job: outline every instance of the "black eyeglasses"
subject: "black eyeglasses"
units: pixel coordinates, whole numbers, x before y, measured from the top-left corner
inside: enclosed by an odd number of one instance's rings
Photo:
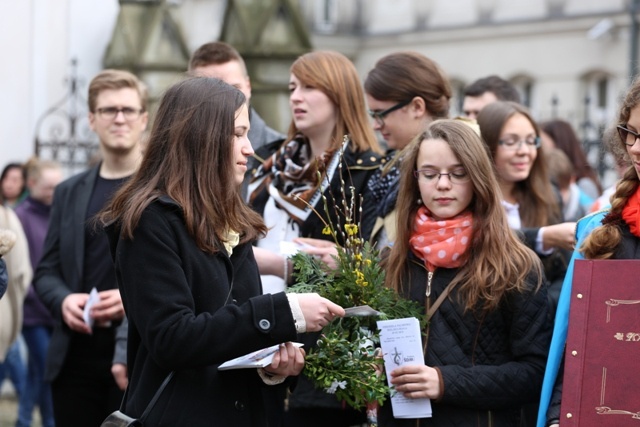
[[[145,110],[141,109],[136,109],[129,107],[118,108],[116,107],[106,107],[102,108],[98,108],[97,112],[102,119],[111,120],[115,119],[118,113],[122,112],[124,117],[127,121],[133,121],[140,117],[141,113]]]
[[[529,136],[522,139],[514,136],[508,136],[498,141],[499,144],[511,150],[516,150],[520,148],[524,144],[528,147],[538,149],[541,145],[541,141],[540,137],[536,136]]]
[[[375,111],[369,110],[369,116],[377,122],[380,127],[384,126],[384,117],[390,113],[404,107],[409,104],[413,100],[407,100],[409,101],[404,101],[397,104],[385,110],[381,111]]]
[[[618,125],[617,128],[619,135],[622,140],[624,144],[630,147],[634,145],[639,137],[640,139],[640,133],[637,133],[626,128],[625,125]]]

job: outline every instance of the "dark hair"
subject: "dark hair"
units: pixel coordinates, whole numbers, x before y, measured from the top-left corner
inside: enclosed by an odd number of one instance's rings
[[[517,103],[521,103],[521,98],[516,88],[509,82],[496,75],[492,75],[487,77],[476,80],[465,88],[464,92],[464,96],[477,97],[487,92],[490,92],[494,94],[498,100],[507,101],[512,101]]]
[[[129,88],[136,90],[138,93],[143,111],[148,110],[148,93],[146,85],[132,73],[122,70],[106,69],[95,76],[91,81],[88,90],[88,104],[90,112],[95,113],[95,109],[98,96],[103,90],[115,90]]]
[[[246,75],[247,73],[245,62],[240,54],[237,50],[227,43],[219,41],[204,44],[197,49],[190,58],[189,65],[189,71],[191,72],[196,68],[214,64],[217,65],[224,64],[231,61],[236,61],[240,63]]]
[[[421,145],[431,140],[444,140],[470,176],[473,187],[473,198],[469,208],[473,216],[473,232],[465,263],[454,279],[455,283],[460,283],[460,292],[466,309],[474,309],[479,306],[486,310],[496,309],[506,292],[513,290],[524,290],[526,279],[533,267],[537,270],[539,288],[542,279],[541,265],[537,256],[523,244],[509,228],[505,212],[500,201],[499,188],[491,159],[481,139],[471,127],[459,120],[438,120],[431,123],[425,132],[418,136],[408,147],[401,165],[400,184],[398,196],[397,235],[386,262],[386,285],[399,291],[403,288],[403,275],[410,251],[410,239],[414,229],[413,221],[420,206],[415,202],[420,196],[419,185],[413,174]]]
[[[540,124],[541,129],[553,139],[555,146],[566,154],[573,166],[575,175],[577,179],[588,178],[594,182],[598,189],[599,193],[603,192],[597,175],[588,162],[586,155],[572,126],[567,121],[557,119],[544,122]]]
[[[181,206],[187,230],[200,249],[209,253],[216,253],[225,239],[227,230],[240,232],[242,242],[252,241],[267,231],[261,217],[246,205],[241,198],[239,186],[235,185],[232,167],[233,161],[233,142],[236,113],[247,102],[241,91],[217,79],[201,77],[191,77],[170,87],[162,97],[150,135],[148,147],[138,172],[116,195],[100,218],[104,224],[118,220],[124,238],[133,238],[133,232],[145,208],[154,200],[163,195],[170,197]]]
[[[421,97],[424,101],[428,112],[434,119],[447,118],[449,113],[449,102],[452,95],[451,87],[444,73],[436,63],[422,54],[415,52],[396,52],[388,55],[378,60],[374,67],[368,74],[364,83],[365,92],[372,97],[381,101],[393,101],[398,102],[409,101],[417,96]]]
[[[20,169],[23,179],[23,185],[20,191],[20,195],[25,191],[26,187],[26,178],[27,180],[26,170],[23,164],[15,162],[7,164],[3,169],[0,175],[0,184],[4,181],[8,174],[10,170],[15,169]],[[4,202],[5,200],[4,194],[0,190],[0,202]]]
[[[544,149],[540,147],[527,178],[515,185],[516,197],[520,207],[520,213],[523,226],[528,227],[541,227],[561,221],[562,217],[557,199],[550,181],[544,154]],[[521,114],[530,122],[538,138],[540,134],[539,128],[527,108],[518,103],[505,101],[498,101],[485,106],[479,113],[477,120],[483,138],[489,148],[492,157],[495,158],[504,125],[514,115]]]

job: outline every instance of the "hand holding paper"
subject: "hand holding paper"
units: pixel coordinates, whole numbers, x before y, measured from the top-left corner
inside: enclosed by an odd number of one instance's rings
[[[431,417],[432,413],[430,401],[426,394],[419,394],[413,395],[414,390],[424,391],[424,385],[419,385],[424,381],[428,381],[429,374],[426,368],[436,371],[424,365],[424,359],[419,322],[416,318],[406,318],[376,322],[380,331],[380,344],[382,349],[389,386],[398,386],[397,392],[391,396],[392,409],[395,418],[422,418]],[[419,374],[420,379],[416,383],[414,374]]]
[[[272,362],[275,354],[279,351],[281,344],[276,344],[276,345],[252,352],[234,359],[225,362],[218,367],[218,370],[240,369],[247,368],[257,368],[269,366]],[[303,343],[291,343],[294,347],[299,348],[303,346]]]

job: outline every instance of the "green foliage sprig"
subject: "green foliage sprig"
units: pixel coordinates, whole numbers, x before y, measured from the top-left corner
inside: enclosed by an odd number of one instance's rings
[[[360,228],[361,210],[355,208],[357,197],[353,187],[347,187],[342,179],[341,184],[342,206],[334,203],[337,218],[342,218],[345,226],[338,228],[316,212],[324,224],[323,234],[330,235],[337,244],[336,269],[332,269],[319,259],[311,255],[299,252],[293,256],[295,285],[289,288],[290,292],[315,292],[345,308],[367,305],[381,313],[377,316],[337,318],[323,329],[317,343],[317,347],[308,350],[304,371],[317,387],[335,395],[353,408],[362,409],[372,402],[382,403],[390,393],[382,366],[384,361],[374,352],[379,343],[379,332],[375,321],[416,316],[424,324],[424,310],[419,304],[401,297],[393,290],[384,286],[385,275],[378,252],[362,239]],[[329,217],[329,204],[323,194],[325,211]],[[338,232],[345,243],[343,247],[338,246]],[[351,197],[345,198],[347,191]]]

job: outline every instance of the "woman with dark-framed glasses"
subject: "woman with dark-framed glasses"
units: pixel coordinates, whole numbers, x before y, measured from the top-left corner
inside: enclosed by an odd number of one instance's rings
[[[569,251],[573,248],[575,223],[563,221],[561,199],[557,190],[552,186],[544,156],[544,149],[541,144],[539,127],[525,107],[514,102],[500,101],[486,106],[477,117],[482,136],[488,147],[494,162],[501,192],[502,203],[507,213],[510,227],[520,233],[526,244],[538,254],[542,260],[549,283],[550,314],[553,315],[568,263]]]
[[[371,241],[381,248],[395,240],[395,219],[399,180],[399,168],[405,147],[434,120],[448,117],[452,92],[445,74],[435,62],[423,55],[416,52],[396,52],[381,58],[367,76],[364,84],[367,102],[374,129],[379,132],[387,146],[386,156],[380,169],[368,182],[377,206],[377,217],[372,235]]]
[[[624,160],[628,164],[610,200],[611,206],[578,221],[576,229],[576,245],[563,286],[558,305],[558,314],[555,319],[554,331],[545,374],[538,419],[538,427],[558,427],[559,423],[563,381],[564,352],[569,324],[569,315],[573,277],[573,267],[575,259],[640,259],[640,142],[640,79],[636,78],[622,102],[618,113],[615,137],[606,140],[612,145],[608,148],[616,155],[621,152],[625,153]]]

